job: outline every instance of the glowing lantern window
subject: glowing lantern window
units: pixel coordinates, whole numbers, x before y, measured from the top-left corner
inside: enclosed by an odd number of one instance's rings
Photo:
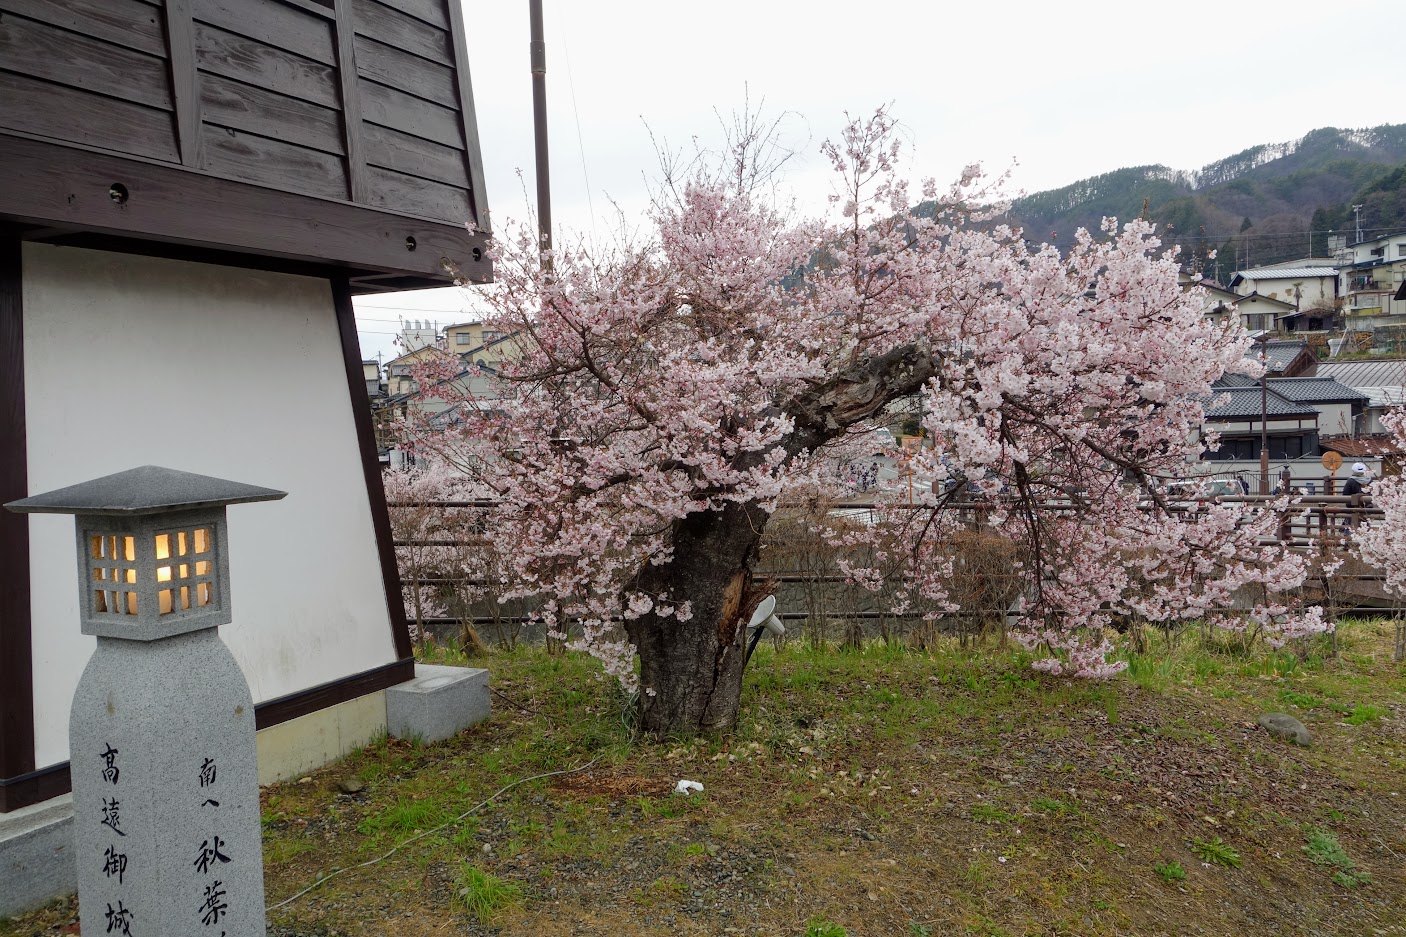
[[[74,513],[82,573],[81,626],[84,634],[150,641],[230,622],[226,504],[280,499],[285,492],[151,466],[147,466],[8,504],[9,509],[32,513]]]

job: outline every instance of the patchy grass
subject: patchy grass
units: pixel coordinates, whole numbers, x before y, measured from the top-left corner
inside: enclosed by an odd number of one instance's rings
[[[461,867],[456,883],[457,887],[456,896],[474,919],[481,925],[487,925],[499,910],[518,903],[522,900],[523,888],[519,885],[506,881],[465,862]]]
[[[1370,882],[1370,875],[1358,869],[1355,862],[1347,855],[1334,833],[1321,829],[1311,829],[1307,831],[1304,851],[1310,861],[1317,865],[1330,867],[1334,870],[1332,877],[1334,882],[1346,888],[1352,888]]]
[[[742,720],[731,737],[659,744],[633,739],[624,699],[588,660],[527,649],[491,656],[495,716],[445,743],[421,746],[385,738],[307,780],[265,788],[262,801],[268,903],[281,901],[338,867],[347,871],[270,916],[277,937],[404,935],[803,935],[815,925],[852,935],[1163,935],[1172,920],[1183,937],[1241,934],[1406,935],[1406,780],[1406,671],[1391,659],[1391,625],[1355,621],[1340,633],[1336,658],[1326,642],[1275,654],[1205,644],[1193,633],[1151,636],[1151,653],[1130,656],[1127,675],[1099,684],[1035,676],[1020,650],[944,647],[923,654],[877,643],[853,654],[803,647],[759,648],[746,674]],[[75,916],[71,901],[1,925],[2,937],[57,935]],[[1283,745],[1254,725],[1259,714],[1290,711],[1314,733],[1312,748]],[[351,869],[444,822],[382,863]],[[672,794],[682,777],[704,783],[702,794]],[[354,777],[366,788],[343,794],[338,783]]]

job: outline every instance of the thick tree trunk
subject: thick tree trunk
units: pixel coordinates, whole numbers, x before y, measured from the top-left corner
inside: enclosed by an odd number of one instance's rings
[[[668,595],[671,604],[689,600],[693,616],[686,622],[646,615],[626,625],[641,660],[641,728],[657,737],[725,733],[735,726],[739,711],[747,622],[763,596],[752,588],[752,570],[769,515],[753,502],[687,515],[673,530],[674,559],[665,566],[647,566],[638,576],[634,587],[650,595]],[[827,382],[809,386],[783,408],[797,421],[794,431],[781,444],[791,457],[811,452],[856,423],[877,416],[890,401],[919,390],[936,374],[932,352],[919,345],[906,345],[855,365]]]
[[[693,513],[678,523],[673,533],[674,559],[663,567],[648,566],[638,577],[638,588],[648,593],[692,602],[692,616],[686,621],[645,615],[626,628],[641,660],[640,715],[643,729],[656,737],[725,733],[735,726],[739,713],[747,622],[761,598],[751,587],[752,571],[768,515],[754,504],[732,505],[721,510]]]

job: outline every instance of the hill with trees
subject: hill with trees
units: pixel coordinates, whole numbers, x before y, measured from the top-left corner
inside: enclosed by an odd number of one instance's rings
[[[1352,205],[1362,205],[1360,221],[1364,237],[1406,227],[1406,123],[1365,129],[1319,128],[1294,141],[1258,145],[1190,172],[1152,165],[1120,169],[1015,200],[1006,219],[1023,227],[1029,240],[1069,246],[1078,227],[1095,230],[1105,215],[1128,219],[1144,214],[1183,246],[1183,263],[1226,282],[1236,269],[1312,255],[1328,256],[1328,232],[1352,234],[1356,224]]]

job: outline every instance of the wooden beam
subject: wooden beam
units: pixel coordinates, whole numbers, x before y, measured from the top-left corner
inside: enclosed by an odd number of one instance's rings
[[[194,30],[189,0],[167,0],[165,7],[166,31],[170,55],[169,64],[178,147],[183,165],[195,168],[203,165],[201,140],[201,103],[198,77],[194,55]]]
[[[258,704],[255,708],[257,729],[263,729],[414,679],[414,659],[408,657],[367,671]]]
[[[380,559],[388,612],[396,653],[401,659],[411,657],[413,652],[405,610],[389,515],[379,461],[369,400],[367,396],[349,283],[344,277],[331,281],[348,383],[349,401],[353,414],[361,455],[366,488]]]
[[[340,2],[336,4],[337,64],[340,81],[343,129],[351,201],[364,204],[368,200],[361,106],[358,72],[356,62],[353,11],[350,3]]]
[[[0,814],[20,809],[68,793],[71,789],[70,767],[67,761],[11,778],[0,778]]]
[[[0,219],[145,240],[161,241],[336,266],[367,273],[400,273],[444,286],[454,281],[443,263],[455,264],[471,282],[490,282],[492,269],[486,255],[487,239],[456,225],[350,203],[281,191],[157,161],[115,156],[96,149],[58,144],[20,134],[0,134]],[[127,197],[117,200],[112,197],[115,183],[124,187]]]
[[[0,780],[25,775],[35,769],[30,577],[29,525],[27,516],[0,509]],[[28,496],[22,290],[22,242],[14,236],[0,236],[0,504]],[[12,809],[0,803],[0,810]]]
[[[460,103],[461,120],[464,128],[465,158],[467,162],[475,226],[478,232],[488,235],[491,231],[489,211],[485,188],[480,139],[477,124],[465,35],[465,22],[461,3],[456,0],[447,0],[450,18],[450,34],[452,39]]]

